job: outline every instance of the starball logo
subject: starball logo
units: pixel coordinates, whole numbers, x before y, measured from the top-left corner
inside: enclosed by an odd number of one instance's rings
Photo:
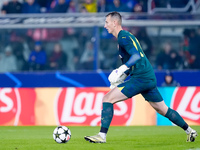
[[[20,115],[21,111],[21,101],[18,89],[12,88],[0,88],[0,114],[1,118],[0,120],[0,124],[3,124],[8,122],[12,122],[13,125],[18,125]]]
[[[178,87],[180,88],[176,88],[175,92],[174,90],[174,96],[173,94],[172,100],[171,107],[179,112],[179,113],[183,118],[188,119],[195,122],[200,124],[200,87]]]
[[[93,126],[100,125],[101,115],[102,106],[102,102],[103,96],[110,90],[107,88],[61,88],[56,97],[54,107],[56,120],[58,125],[64,125],[68,124],[75,125],[89,125]],[[117,103],[114,106],[114,116],[111,125],[129,125],[133,114],[134,104],[134,99],[130,99],[125,101]]]

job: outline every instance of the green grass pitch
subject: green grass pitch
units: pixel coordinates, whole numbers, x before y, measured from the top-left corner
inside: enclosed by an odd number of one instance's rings
[[[138,126],[110,127],[107,137],[107,143],[102,144],[98,144],[90,143],[84,140],[84,135],[93,135],[98,133],[100,127],[76,126],[68,126],[72,133],[72,137],[68,143],[63,144],[59,144],[54,141],[52,134],[55,126],[19,126],[15,127],[7,126],[0,126],[0,150],[141,150],[145,149],[154,150],[200,150],[200,137],[197,137],[195,142],[189,143],[186,142],[186,136],[185,132],[181,129],[177,127],[173,126]],[[193,126],[194,129],[200,134],[200,126]]]

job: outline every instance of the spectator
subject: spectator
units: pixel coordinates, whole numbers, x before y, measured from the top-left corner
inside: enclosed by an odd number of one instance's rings
[[[139,2],[138,4],[138,1],[140,0],[121,0],[121,3],[124,4],[125,8],[126,7],[124,11],[126,12],[130,12],[134,11],[135,12],[141,12],[142,11],[142,7]]]
[[[94,58],[94,51],[92,42],[87,42],[86,45],[86,47],[81,57],[80,62],[82,67],[80,67],[84,70],[93,70]]]
[[[0,72],[12,72],[17,71],[17,62],[16,58],[13,54],[12,52],[12,48],[9,46],[8,45],[5,49],[3,54],[0,54]]]
[[[171,72],[167,71],[164,78],[164,81],[161,86],[164,87],[175,87],[180,86],[180,82],[179,84],[175,79],[174,81],[173,74]]]
[[[172,49],[171,44],[169,43],[164,43],[163,48],[164,50],[159,53],[156,59],[156,61],[157,69],[161,70],[162,69],[179,69],[179,66],[180,68],[182,62],[180,57],[176,51]]]
[[[168,70],[169,69],[182,69],[183,67],[183,60],[180,56],[179,53],[176,52],[178,51],[172,50],[170,53],[169,63],[170,61],[169,66]]]
[[[98,12],[107,12],[108,10],[107,9],[106,0],[99,0],[98,3]]]
[[[27,1],[23,4],[22,9],[22,13],[40,13],[40,6],[34,1],[36,0],[25,0]]]
[[[189,47],[188,47],[190,55],[191,55],[191,59],[190,68],[193,69],[200,69],[200,49],[199,51],[200,45],[200,36],[197,34],[195,29],[191,29],[190,31],[189,42]]]
[[[49,41],[57,41],[61,39],[62,39],[64,33],[62,28],[56,28],[52,29],[44,29],[46,30],[42,32],[45,33],[43,37],[44,40]]]
[[[137,37],[140,42],[142,48],[145,54],[149,59],[152,53],[152,49],[153,49],[152,43],[146,31],[146,28],[141,28],[137,34]]]
[[[3,10],[3,7],[8,5],[8,0],[1,0],[0,2],[1,14],[6,14],[6,12],[4,11],[5,7]]]
[[[60,40],[60,44],[62,45],[63,50],[66,54],[68,59],[67,60],[67,64],[66,62],[67,69],[71,70],[69,71],[74,71],[75,69],[75,64],[73,62],[74,56],[74,52],[75,54],[74,50],[77,50],[79,46],[77,37],[75,35],[75,30],[72,28],[67,28],[65,31],[64,37]]]
[[[27,62],[26,61],[24,57],[24,52],[23,41],[19,41],[21,42],[12,42],[11,46],[12,44],[12,47],[14,56],[15,55],[17,62],[17,68],[20,70],[25,70],[25,67],[27,66],[25,66]]]
[[[10,1],[4,5],[3,5],[2,9],[2,13],[5,14],[18,14],[22,12],[22,5],[19,1],[18,3],[18,0],[13,0],[11,1]]]
[[[54,46],[53,52],[50,54],[49,59],[49,69],[52,70],[61,70],[66,69],[67,56],[66,55],[62,50],[62,48],[60,44],[58,43],[57,42]]]
[[[77,12],[76,7],[76,5],[74,1],[75,0],[71,0],[69,3],[69,7],[67,11],[69,13],[73,13]]]
[[[55,7],[51,10],[49,11],[52,13],[66,13],[68,9],[69,5],[67,4],[65,0],[60,0],[57,2],[59,3],[55,5]]]
[[[126,12],[127,11],[127,7],[126,9],[125,5],[121,4],[120,1],[121,0],[113,0],[113,3],[108,6],[108,11],[111,11],[109,12],[113,11],[122,12]]]
[[[41,11],[42,12],[48,12],[50,10],[50,6],[53,0],[36,0],[36,2],[40,5]]]
[[[200,53],[198,49],[199,49],[200,43],[198,42],[200,37],[199,36],[194,29],[185,29],[183,33],[184,37],[183,38],[183,44],[182,42],[183,49],[185,60],[184,64],[185,68],[197,69],[200,68],[199,60],[200,54],[198,53]]]
[[[189,43],[190,29],[184,29],[183,34],[183,42],[181,43],[182,47],[182,51],[184,53],[182,55],[184,59],[184,66],[185,68],[189,68],[189,64],[194,61],[191,59],[191,56],[189,52]]]
[[[29,70],[29,64],[28,62],[31,51],[32,48],[30,47],[34,47],[34,40],[31,38],[25,35],[23,36],[22,37],[22,41],[19,43],[21,43],[23,48],[22,47],[23,51],[23,56],[21,57],[22,67],[21,69],[23,70],[27,70],[25,71]]]
[[[85,6],[81,6],[80,10],[78,11],[81,13],[88,13],[87,8],[86,10]]]
[[[139,2],[138,1],[139,4],[142,8],[142,12],[147,12],[148,8],[147,9],[148,5],[148,0],[138,0]]]
[[[125,10],[123,11],[128,12],[133,12],[131,11],[136,12],[141,12],[142,11],[142,7],[139,2],[141,0],[122,0],[120,1],[122,5],[123,4],[124,4]]]
[[[50,5],[50,10],[54,8],[55,7],[57,3],[56,4],[56,0],[52,0],[51,4]]]
[[[164,43],[163,46],[163,48],[157,56],[156,61],[156,63],[157,69],[161,70],[164,69],[168,69],[169,60],[169,56],[171,51],[171,47],[170,43]]]
[[[88,11],[86,12],[93,13],[97,12],[97,9],[96,0],[85,0],[85,3],[84,1],[83,5],[86,9]]]
[[[45,69],[46,61],[46,52],[42,49],[41,44],[39,41],[35,43],[35,47],[34,49],[31,53],[29,57],[29,70],[43,70]]]
[[[142,12],[142,6],[140,4],[136,4],[133,8],[133,12],[137,13],[135,12],[140,13]]]
[[[80,53],[79,49],[75,48],[73,51],[73,57],[74,55],[73,60],[74,68],[75,70],[79,70],[81,68],[80,65],[80,61],[79,63],[80,57]]]
[[[49,0],[51,1],[50,8],[53,9],[59,2],[59,0]],[[65,0],[66,3],[69,4],[69,2],[72,0]]]

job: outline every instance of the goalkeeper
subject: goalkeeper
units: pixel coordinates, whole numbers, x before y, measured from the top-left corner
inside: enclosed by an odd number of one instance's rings
[[[105,27],[108,31],[108,32],[112,34],[117,38],[119,46],[119,55],[122,61],[123,66],[122,64],[119,68],[112,71],[108,78],[111,84],[110,88],[113,89],[104,96],[103,101],[103,107],[101,115],[101,128],[99,134],[92,136],[84,136],[85,140],[95,143],[106,143],[106,135],[108,131],[113,115],[113,104],[125,100],[134,96],[140,93],[158,113],[166,117],[175,124],[180,127],[186,132],[187,136],[187,141],[192,143],[197,135],[197,132],[188,126],[188,125],[178,113],[174,110],[166,106],[161,95],[160,94],[157,88],[156,78],[152,67],[150,63],[144,53],[136,37],[129,32],[122,29],[122,20],[121,15],[117,12],[112,12],[106,15]],[[130,80],[124,82],[124,81],[129,74]]]

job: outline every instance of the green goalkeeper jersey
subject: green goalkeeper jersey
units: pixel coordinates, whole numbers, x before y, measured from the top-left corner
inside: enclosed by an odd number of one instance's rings
[[[136,37],[129,32],[124,30],[121,30],[118,35],[119,53],[119,55],[121,59],[123,64],[126,64],[129,60],[132,55],[139,52],[140,58],[134,65],[130,67],[129,72],[129,74],[133,77],[139,77],[139,78],[155,80],[156,82],[154,71],[149,61],[145,55],[141,47],[139,42]]]

